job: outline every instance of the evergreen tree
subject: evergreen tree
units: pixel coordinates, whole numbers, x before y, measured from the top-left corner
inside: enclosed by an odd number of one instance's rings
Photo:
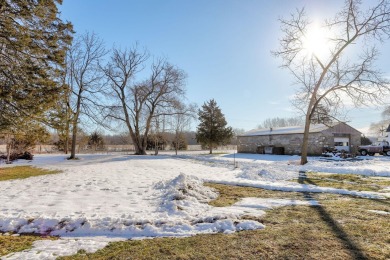
[[[1,48],[0,59],[0,131],[6,131],[15,126],[15,118],[42,118],[47,110],[52,107],[62,89],[61,85],[57,81],[62,72],[66,50],[71,41],[72,26],[69,22],[65,23],[58,18],[57,4],[61,4],[62,0],[48,0],[44,1],[36,0],[1,0],[0,5],[0,44]]]
[[[198,112],[199,119],[200,123],[197,128],[196,138],[198,142],[204,146],[208,146],[211,155],[213,147],[219,145],[228,143],[233,136],[233,131],[231,127],[226,127],[227,123],[225,119],[224,115],[214,99],[204,103],[202,107]]]

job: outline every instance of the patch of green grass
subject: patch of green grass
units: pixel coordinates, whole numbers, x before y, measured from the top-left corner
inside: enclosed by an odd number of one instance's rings
[[[343,189],[363,191],[379,191],[385,188],[390,186],[390,178],[380,178],[376,177],[366,176],[351,174],[335,174],[313,173],[307,173],[307,178],[302,180],[302,183],[307,184],[311,184],[324,187],[330,187]]]
[[[0,256],[3,256],[12,253],[22,251],[26,249],[30,249],[32,247],[32,243],[35,241],[39,240],[48,239],[53,240],[58,238],[50,237],[45,237],[29,235],[13,236],[5,236],[1,235],[0,238]]]
[[[265,229],[261,230],[243,231],[228,235],[224,234],[201,235],[185,238],[158,238],[150,240],[141,240],[110,243],[109,245],[93,254],[80,254],[60,259],[360,259],[390,259],[390,236],[390,222],[388,216],[372,213],[367,210],[375,210],[390,211],[390,200],[373,200],[333,194],[306,194],[291,192],[271,191],[253,188],[239,187],[215,184],[206,184],[218,190],[221,197],[210,203],[215,206],[225,206],[230,205],[244,197],[249,197],[305,199],[316,199],[322,206],[289,206],[267,211],[265,215],[256,219],[266,225]]]
[[[30,177],[44,175],[61,173],[57,170],[49,170],[37,168],[29,166],[17,166],[15,167],[0,168],[0,181],[2,181],[14,179],[22,179]]]

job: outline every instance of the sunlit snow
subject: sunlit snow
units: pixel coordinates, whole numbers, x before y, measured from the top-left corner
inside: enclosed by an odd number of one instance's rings
[[[178,156],[170,154],[153,156],[112,155],[108,154],[92,155],[81,155],[80,160],[72,161],[65,160],[65,155],[37,155],[32,162],[20,161],[13,165],[27,164],[50,169],[60,169],[63,173],[18,180],[4,181],[0,182],[0,232],[35,233],[50,235],[58,235],[62,239],[55,241],[36,241],[33,249],[3,257],[5,259],[30,259],[35,258],[54,259],[61,255],[71,255],[81,249],[92,252],[107,245],[108,241],[127,239],[136,239],[152,237],[171,236],[179,237],[218,232],[229,233],[244,230],[265,228],[263,224],[256,221],[242,219],[243,215],[260,216],[276,207],[291,205],[319,205],[316,201],[283,200],[252,198],[246,198],[229,207],[212,207],[206,203],[218,196],[216,192],[202,184],[206,181],[210,182],[285,191],[320,192],[343,194],[380,199],[389,196],[388,190],[380,193],[362,192],[300,184],[291,180],[298,178],[299,171],[314,171],[332,173],[348,173],[390,177],[390,157],[372,157],[368,160],[352,161],[323,161],[318,158],[312,158],[306,166],[299,165],[297,156],[287,156],[232,154],[213,156],[190,153],[185,153]],[[239,167],[234,167],[234,160]]]

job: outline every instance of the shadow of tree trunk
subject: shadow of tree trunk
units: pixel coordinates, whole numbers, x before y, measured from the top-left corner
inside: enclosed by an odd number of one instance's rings
[[[352,240],[347,233],[343,228],[332,216],[323,206],[319,205],[314,207],[321,218],[328,226],[332,231],[337,238],[341,241],[350,252],[353,259],[369,259],[365,255],[362,250],[357,243]],[[306,177],[299,177],[298,182],[301,184],[310,184],[314,185],[316,184]],[[304,193],[305,199],[310,200],[315,200],[311,193]]]

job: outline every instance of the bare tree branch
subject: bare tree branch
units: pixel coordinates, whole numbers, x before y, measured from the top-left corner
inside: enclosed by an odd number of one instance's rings
[[[320,57],[315,53],[308,55],[304,53],[305,47],[303,42],[310,24],[303,9],[298,11],[287,20],[281,19],[281,29],[284,36],[280,41],[280,48],[272,53],[282,59],[282,67],[289,69],[300,87],[292,104],[305,115],[305,130],[302,148],[301,164],[305,164],[307,160],[308,134],[311,121],[327,114],[327,118],[337,118],[347,97],[357,106],[381,104],[384,97],[390,93],[389,80],[385,78],[381,71],[374,67],[374,63],[379,54],[373,44],[374,40],[381,42],[390,37],[390,5],[388,0],[381,0],[375,5],[365,11],[360,10],[361,2],[357,0],[348,0],[343,8],[333,19],[325,21],[323,27],[331,30],[333,35],[329,40],[327,58]],[[352,56],[345,52],[353,45],[359,45],[362,53],[358,56]]]

